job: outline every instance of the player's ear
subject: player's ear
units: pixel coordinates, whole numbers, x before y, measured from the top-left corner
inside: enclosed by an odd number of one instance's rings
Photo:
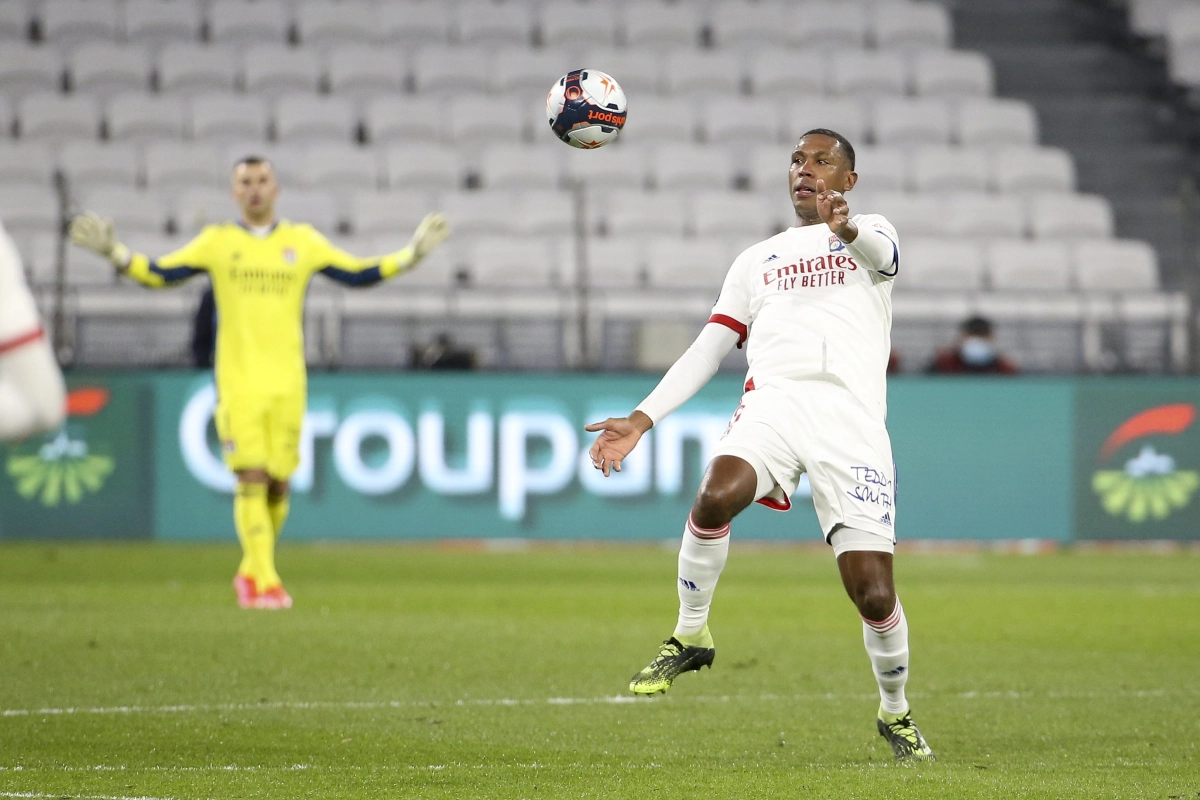
[[[852,190],[857,181],[857,173],[852,171],[848,174],[847,178],[845,191],[849,191]]]

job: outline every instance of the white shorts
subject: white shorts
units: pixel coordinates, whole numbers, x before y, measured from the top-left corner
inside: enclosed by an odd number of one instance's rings
[[[893,549],[895,540],[896,478],[890,440],[884,421],[868,410],[842,384],[818,379],[802,380],[770,379],[765,384],[746,392],[713,456],[732,455],[749,462],[759,476],[757,502],[785,512],[802,473],[808,472],[816,514],[827,542],[836,529],[842,526],[876,535],[884,540],[874,547],[848,547],[843,549]]]

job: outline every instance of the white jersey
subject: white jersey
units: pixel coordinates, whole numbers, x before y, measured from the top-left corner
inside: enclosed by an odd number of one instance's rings
[[[869,266],[862,257],[852,255],[842,241],[824,224],[791,228],[743,251],[732,265],[709,321],[727,326],[740,335],[739,345],[748,339],[748,386],[775,378],[798,379],[818,378],[840,382],[866,407],[886,416],[886,370],[891,350],[891,288],[899,267],[899,238],[893,226],[881,215],[862,214],[851,217],[860,231],[852,249],[875,242],[863,241],[864,237],[886,237],[892,253],[891,262]]]
[[[20,257],[14,244],[1,224],[0,226],[0,352],[16,345],[35,335],[41,330],[37,307],[26,281]]]

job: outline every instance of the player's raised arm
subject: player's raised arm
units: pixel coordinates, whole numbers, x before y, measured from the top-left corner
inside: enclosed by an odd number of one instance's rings
[[[827,189],[825,182],[819,179],[816,183],[817,196],[816,200],[817,210],[821,218],[846,246],[847,251],[869,269],[893,278],[899,262],[898,238],[894,229],[881,217],[876,216],[864,235],[856,222],[852,219],[848,203],[843,193]]]
[[[110,261],[118,271],[146,286],[153,288],[160,288],[177,284],[208,269],[207,262],[208,236],[204,231],[181,249],[156,260],[131,250],[117,239],[112,222],[92,212],[88,212],[74,218],[69,227],[69,235],[74,244],[97,253]]]
[[[425,216],[407,245],[397,252],[374,258],[358,258],[324,241],[324,248],[318,248],[315,257],[320,263],[316,267],[317,271],[338,282],[349,286],[360,287],[368,286],[411,270],[448,237],[451,231],[445,216],[436,212]]]

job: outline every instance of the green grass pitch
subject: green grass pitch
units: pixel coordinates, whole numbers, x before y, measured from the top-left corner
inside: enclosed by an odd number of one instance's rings
[[[452,552],[431,547],[283,545],[279,561],[297,605],[288,613],[237,610],[229,582],[237,557],[235,546],[21,545],[0,546],[0,797],[217,798],[964,798],[1196,798],[1200,786],[1200,554],[1068,553],[1030,557],[983,554],[900,554],[896,572],[912,629],[911,702],[939,763],[898,766],[873,726],[877,701],[856,618],[827,552],[741,546],[735,541],[711,619],[718,650],[714,669],[683,676],[667,696],[633,701],[626,682],[671,631],[676,606],[674,553],[653,546],[544,549],[522,552]]]

